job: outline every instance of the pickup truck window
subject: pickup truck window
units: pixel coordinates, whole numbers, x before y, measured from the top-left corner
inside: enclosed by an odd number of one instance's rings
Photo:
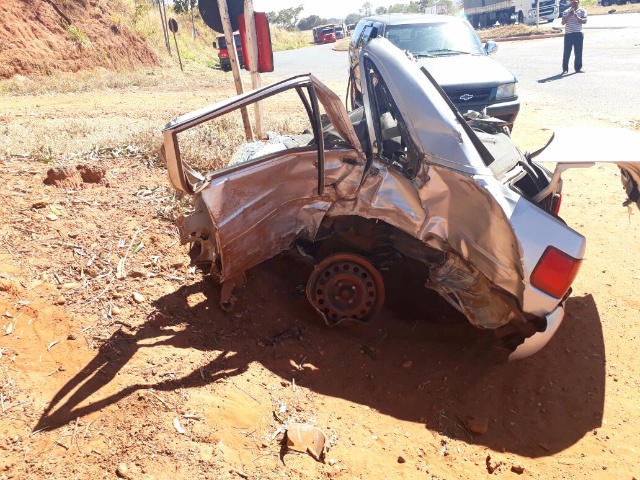
[[[427,57],[434,56],[468,54],[484,55],[482,45],[474,31],[465,23],[439,23],[396,25],[387,26],[384,36],[392,43],[402,50],[406,50],[417,56],[423,56]]]
[[[352,46],[356,46],[357,45],[360,38],[362,32],[366,24],[365,22],[359,22],[355,28],[352,34],[352,36],[350,42]]]

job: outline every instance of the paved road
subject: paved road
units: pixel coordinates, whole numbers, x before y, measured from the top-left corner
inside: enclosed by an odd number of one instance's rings
[[[574,74],[570,60],[570,75],[560,76],[563,46],[563,37],[516,42],[501,42],[495,57],[514,72],[519,79],[521,99],[525,102],[531,102],[555,108],[570,108],[595,118],[620,122],[640,121],[640,14],[627,15],[591,16],[584,30],[585,38],[583,61],[585,74]]]
[[[595,118],[620,122],[640,121],[640,14],[590,16],[585,29],[584,74],[572,74],[560,77],[563,37],[523,41],[501,42],[495,57],[513,71],[520,81],[520,93],[522,101],[555,108],[571,108]],[[320,45],[292,51],[275,53],[274,58],[277,71],[266,75],[274,79],[311,72],[334,89],[343,99],[346,90],[347,68],[347,53],[332,51],[332,45]],[[559,19],[547,26],[560,26]]]

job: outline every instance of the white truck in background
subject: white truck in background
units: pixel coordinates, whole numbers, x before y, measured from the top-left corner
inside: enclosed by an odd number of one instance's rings
[[[448,15],[449,14],[448,9],[446,5],[435,5],[437,6],[425,7],[424,12],[426,14]]]
[[[530,25],[540,22],[551,22],[559,17],[559,0],[539,0],[539,7],[536,6],[536,0],[463,0],[464,12],[468,20],[474,28],[485,28],[493,25],[497,22],[502,25],[508,24],[519,23]],[[538,18],[538,9],[539,11],[539,21]]]

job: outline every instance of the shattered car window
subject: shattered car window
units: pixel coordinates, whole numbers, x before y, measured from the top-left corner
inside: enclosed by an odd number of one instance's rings
[[[306,92],[301,89],[299,94],[297,90],[290,90],[261,100],[264,117],[265,138],[258,138],[254,127],[253,140],[247,140],[245,132],[241,108],[237,108],[177,134],[181,160],[200,173],[213,172],[245,162],[258,160],[277,154],[282,154],[289,150],[317,149],[317,142],[313,130],[312,113],[308,108],[310,101]],[[350,145],[332,125],[321,104],[319,104],[325,149]],[[253,117],[254,104],[249,104],[244,108]]]
[[[378,141],[380,156],[394,168],[401,170],[411,178],[416,172],[419,160],[419,155],[414,147],[399,110],[384,80],[376,68],[369,60],[365,58],[365,66],[368,70],[369,91],[373,97],[371,104],[375,111],[376,122],[374,124]]]

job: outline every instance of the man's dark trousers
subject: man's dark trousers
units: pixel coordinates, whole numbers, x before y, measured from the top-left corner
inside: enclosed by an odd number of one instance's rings
[[[572,32],[564,35],[564,49],[562,67],[564,71],[568,71],[568,64],[572,49],[574,52],[574,70],[578,71],[582,69],[582,63],[583,41],[584,37],[582,32]]]

